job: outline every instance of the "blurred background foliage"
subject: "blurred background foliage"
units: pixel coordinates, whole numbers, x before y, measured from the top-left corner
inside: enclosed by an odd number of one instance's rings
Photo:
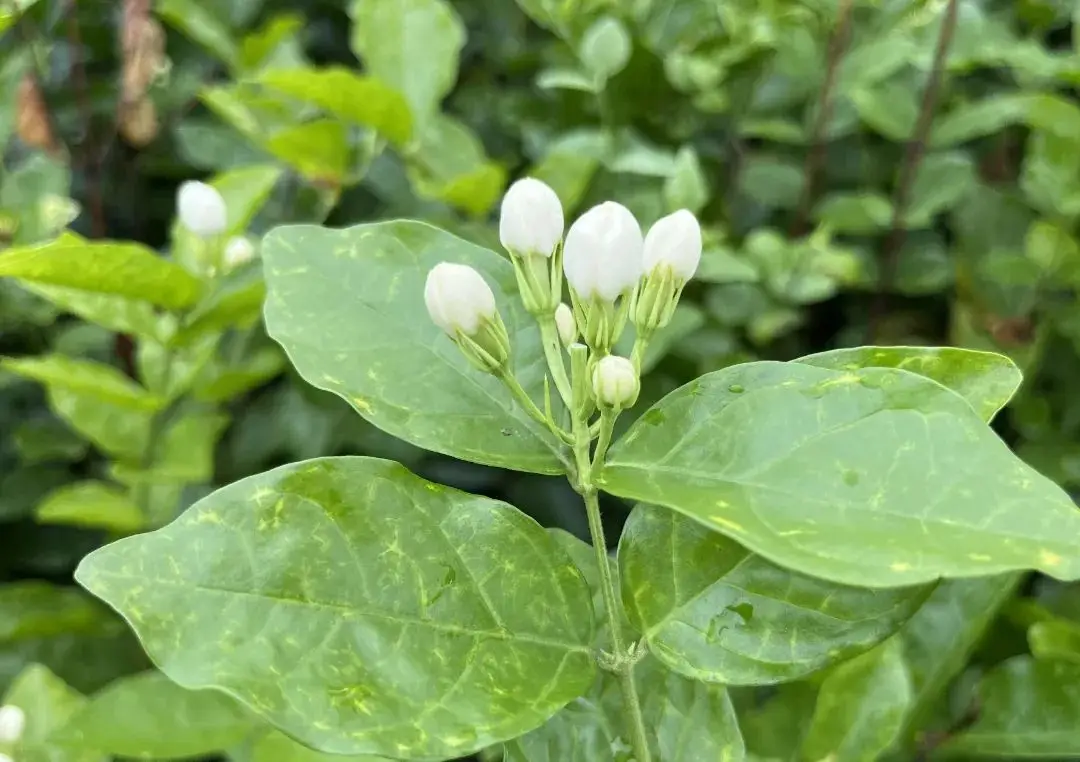
[[[0,248],[136,240],[203,277],[196,245],[173,221],[176,188],[184,179],[210,179],[226,196],[236,231],[257,239],[272,226],[303,221],[339,226],[380,219],[421,218],[497,250],[496,205],[510,180],[528,173],[555,187],[571,216],[609,197],[628,205],[644,226],[678,207],[697,212],[707,235],[703,264],[672,324],[650,350],[645,404],[701,373],[751,359],[789,359],[824,349],[862,344],[949,344],[1008,353],[1025,371],[1025,387],[994,425],[1019,455],[1070,489],[1080,486],[1080,245],[1076,238],[1080,204],[1080,4],[1061,0],[158,0],[0,0]],[[585,535],[583,511],[562,481],[495,470],[423,453],[372,428],[340,401],[303,383],[260,327],[261,278],[257,264],[227,275],[227,293],[207,309],[205,325],[182,342],[157,308],[139,299],[97,300],[62,286],[0,279],[0,688],[0,693],[32,662],[43,664],[77,691],[90,692],[150,666],[122,623],[71,584],[71,571],[84,554],[112,538],[161,525],[215,487],[277,465],[320,455],[356,453],[396,458],[430,479],[509,500],[544,523]],[[899,748],[921,748],[964,719],[975,680],[985,668],[1027,650],[1027,628],[1066,632],[1034,648],[1060,648],[1080,622],[1078,588],[1028,578],[1011,601],[996,600],[976,632],[945,684],[953,685],[930,722],[911,725]],[[768,715],[752,699],[744,733],[759,758],[789,758],[752,732]],[[145,390],[174,399],[168,416],[146,413]],[[269,743],[259,746],[262,759],[298,753]],[[626,508],[612,501],[607,518],[621,524]],[[165,382],[175,389],[153,388],[167,353]],[[18,684],[56,687],[36,673]]]

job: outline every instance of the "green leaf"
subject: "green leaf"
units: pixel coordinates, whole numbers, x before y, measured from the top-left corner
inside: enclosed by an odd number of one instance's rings
[[[333,66],[320,69],[301,69],[297,68],[267,71],[260,75],[258,81],[262,84],[299,100],[311,103],[341,119],[373,128],[397,145],[404,145],[412,136],[412,116],[409,105],[401,95],[378,79],[362,75],[340,66]]]
[[[138,299],[70,288],[25,282],[23,286],[28,290],[42,297],[65,311],[115,332],[126,333],[162,342],[166,333],[166,325],[156,312],[151,303]]]
[[[276,731],[271,731],[260,736],[251,746],[249,762],[385,762],[386,758],[367,755],[352,755],[348,756],[325,754],[301,745],[284,734]]]
[[[311,226],[279,227],[264,239],[263,254],[269,291],[266,308],[267,328],[308,383],[341,396],[374,425],[417,446],[479,463],[542,473],[562,473],[559,441],[520,410],[500,381],[473,368],[449,338],[427,319],[422,293],[428,270],[444,259],[476,267],[491,287],[511,337],[513,370],[527,391],[541,401],[546,368],[535,323],[519,303],[512,267],[503,257],[420,222],[384,222],[337,231]]]
[[[1021,579],[1021,574],[1012,573],[973,579],[944,580],[936,587],[927,600],[901,629],[898,638],[903,645],[904,659],[911,675],[914,694],[905,722],[904,736],[911,736],[924,725],[951,682],[964,668],[975,648],[1002,607],[1011,597]]]
[[[821,685],[812,721],[803,742],[802,755],[805,760],[842,760],[846,762],[873,762],[890,747],[900,731],[905,712],[912,700],[912,687],[899,642],[891,639],[876,648],[831,670]]]
[[[896,142],[905,142],[911,139],[914,132],[918,114],[918,94],[911,82],[887,82],[873,87],[854,89],[849,96],[860,118],[873,129],[882,135]]]
[[[0,186],[0,217],[11,214],[15,219],[16,227],[9,243],[16,246],[38,243],[52,238],[79,215],[79,205],[69,198],[71,182],[71,170],[62,160],[43,153],[37,153],[30,156],[6,173]]]
[[[279,130],[266,140],[265,147],[272,154],[295,169],[300,174],[311,181],[338,187],[345,183],[349,167],[350,151],[346,125],[337,119],[320,119]]]
[[[598,86],[597,82],[586,74],[573,68],[558,67],[541,70],[536,78],[536,86],[545,90],[567,90],[594,93],[603,88]]]
[[[232,69],[237,69],[239,62],[239,51],[227,24],[227,20],[219,16],[211,0],[160,0],[155,7],[156,12],[168,23],[183,34],[204,47]]]
[[[19,707],[24,711],[26,719],[24,731],[15,753],[21,762],[85,762],[102,759],[104,755],[91,748],[71,748],[57,742],[55,737],[70,717],[85,704],[86,699],[42,664],[29,664],[17,677],[0,703]]]
[[[947,742],[941,749],[943,754],[1010,759],[1047,758],[1071,758],[1080,754],[1080,664],[1063,661],[1044,661],[1025,656],[1017,656],[1000,665],[985,677],[979,686],[980,710],[975,724]]]
[[[7,3],[0,8],[0,36],[14,24],[25,11],[35,4],[39,0],[14,0],[14,2]]]
[[[1008,126],[1024,121],[1032,106],[1032,99],[1029,94],[1009,93],[989,97],[985,99],[964,104],[935,120],[930,139],[930,147],[937,148],[953,146],[970,140],[999,132]]]
[[[47,244],[10,249],[0,254],[0,277],[11,277],[30,282],[140,299],[169,309],[182,309],[198,301],[202,288],[200,281],[178,265],[162,258],[153,251],[138,243],[107,241],[82,241],[65,236]]]
[[[998,353],[948,347],[939,348],[921,347],[889,347],[867,346],[826,351],[798,358],[795,362],[842,371],[854,371],[864,368],[894,368],[908,371],[928,378],[948,388],[965,399],[984,421],[989,422],[1016,394],[1023,379],[1021,372],[1012,360]]]
[[[876,192],[860,192],[856,193],[835,193],[826,197],[814,210],[814,217],[820,223],[829,226],[834,232],[861,235],[871,234],[884,230],[890,224],[893,212],[892,204],[887,198]]]
[[[443,0],[354,0],[348,9],[352,18],[351,44],[354,51],[363,61],[367,72],[402,94],[410,105],[418,133],[423,133],[429,120],[437,113],[441,100],[452,88],[457,79],[459,55],[465,41],[465,29],[454,8]]]
[[[106,453],[114,457],[132,460],[140,460],[148,445],[151,420],[154,413],[150,410],[107,402],[94,392],[83,392],[51,384],[47,389],[49,405],[56,415]]]
[[[604,81],[621,71],[629,61],[632,45],[629,34],[625,27],[617,18],[606,16],[597,20],[585,31],[578,49],[578,55],[583,65],[597,80]]]
[[[199,756],[222,751],[244,740],[252,730],[254,719],[233,700],[218,691],[192,691],[179,687],[160,672],[148,671],[114,682],[90,698],[69,720],[57,737],[58,742],[68,746],[97,749],[111,756],[138,759],[179,759]]]
[[[424,197],[443,201],[474,216],[481,216],[487,213],[500,198],[506,182],[506,170],[488,159],[478,138],[467,126],[453,118],[439,115],[433,118],[418,144],[408,157],[408,173],[417,193]]]
[[[875,590],[837,585],[785,570],[749,552],[727,537],[663,507],[638,505],[631,514],[618,547],[623,602],[635,628],[643,633],[651,652],[670,669],[697,680],[734,685],[775,683],[793,680],[868,649],[895,632],[929,594],[930,587]]]
[[[595,157],[567,150],[553,149],[528,171],[528,175],[549,185],[555,191],[562,203],[567,214],[571,214],[577,209],[586,193],[600,165],[600,161]]]
[[[144,529],[145,519],[141,511],[124,490],[100,481],[82,481],[52,491],[35,510],[35,517],[40,523],[69,525],[90,528],[100,528],[126,534]]]
[[[1062,490],[1015,457],[961,397],[929,379],[899,369],[873,368],[839,371],[794,363],[755,362],[710,373],[668,395],[640,418],[612,449],[599,481],[602,488],[624,498],[666,505],[726,535],[783,567],[844,584],[878,587],[911,585],[949,576],[982,576],[1003,571],[1035,568],[1061,580],[1080,577],[1080,512]]]
[[[163,404],[163,400],[137,384],[116,368],[95,361],[75,359],[59,354],[34,357],[0,359],[0,369],[40,382],[50,389],[57,389],[93,397],[107,403],[136,410],[151,411],[159,409]]]
[[[671,176],[665,182],[663,192],[668,210],[673,211],[685,208],[697,214],[709,199],[709,188],[696,152],[691,146],[683,146],[677,154]]]
[[[967,154],[959,152],[934,153],[926,157],[919,166],[911,191],[911,200],[905,216],[905,225],[910,228],[930,227],[934,216],[955,206],[974,188],[978,180],[974,163]]]
[[[79,582],[122,612],[162,670],[182,687],[223,689],[303,743],[333,754],[367,753],[429,759],[462,756],[529,731],[588,688],[594,677],[590,596],[580,573],[539,526],[511,506],[429,483],[388,461],[346,457],[301,462],[243,480],[208,496],[164,529],[119,541],[88,556],[75,572]]]

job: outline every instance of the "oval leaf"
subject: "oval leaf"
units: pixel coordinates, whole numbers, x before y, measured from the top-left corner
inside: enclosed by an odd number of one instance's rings
[[[286,466],[238,482],[208,496],[164,529],[118,541],[90,555],[77,569],[77,580],[125,615],[162,671],[184,688],[221,688],[304,744],[338,754],[377,754],[417,760],[458,757],[533,729],[590,686],[594,675],[590,594],[579,572],[537,524],[509,505],[428,483],[394,463],[373,458],[323,458]]]
[[[516,296],[516,283],[510,263],[495,253],[420,222],[388,222],[335,230],[311,226],[283,227],[269,234],[262,245],[269,291],[265,316],[270,335],[283,346],[298,371],[313,386],[338,394],[374,425],[417,446],[478,463],[541,473],[562,473],[559,443],[548,430],[529,419],[498,380],[474,369],[444,333],[427,318],[422,291],[428,271],[442,260],[468,264],[479,270],[493,290],[510,334],[515,375],[536,400],[542,399],[545,366],[538,331]]]
[[[1009,402],[1018,390],[1023,379],[1022,373],[1012,360],[998,353],[949,347],[885,347],[867,346],[826,351],[799,358],[797,362],[837,370],[856,370],[869,367],[902,369],[932,379],[965,398],[987,423]]]
[[[900,369],[879,368],[838,371],[796,363],[754,362],[711,373],[669,394],[641,417],[612,451],[600,478],[603,489],[629,499],[661,504],[682,512],[787,568],[844,584],[877,587],[913,585],[943,577],[981,576],[1003,571],[1035,568],[1061,580],[1080,577],[1080,513],[1065,492],[1014,456],[962,398],[933,381]]]
[[[735,685],[776,683],[793,680],[865,650],[894,633],[928,595],[930,587],[875,590],[838,585],[785,570],[752,553],[725,536],[663,507],[638,505],[631,514],[618,547],[624,606],[637,629],[644,634],[652,654],[676,671],[694,679]]]

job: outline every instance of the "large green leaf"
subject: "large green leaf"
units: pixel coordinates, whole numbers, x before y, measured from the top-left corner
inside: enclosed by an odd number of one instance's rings
[[[1020,387],[1022,374],[1013,361],[998,353],[948,347],[879,347],[869,346],[833,350],[801,357],[796,362],[837,370],[855,370],[872,367],[903,369],[931,379],[945,386],[966,399],[979,415],[988,422],[1006,405]]]
[[[192,691],[181,688],[158,671],[148,671],[114,682],[96,694],[69,719],[66,725],[57,735],[57,741],[65,745],[99,750],[112,756],[141,759],[180,759],[221,751],[241,742],[252,730],[254,718],[227,696],[217,691]]]
[[[541,399],[545,369],[538,329],[517,298],[516,282],[509,262],[494,253],[420,222],[385,222],[336,231],[312,226],[279,227],[265,238],[263,248],[268,290],[266,321],[269,334],[282,345],[301,375],[312,385],[339,395],[376,426],[415,445],[475,462],[542,473],[561,473],[560,446],[550,432],[523,413],[499,381],[474,369],[444,333],[427,319],[422,297],[427,272],[442,260],[468,264],[479,270],[493,290],[511,338],[514,372],[536,401]]]
[[[1002,664],[985,677],[979,687],[980,708],[977,721],[942,747],[944,753],[966,757],[988,757],[1010,759],[1044,758],[1059,759],[1080,757],[1080,664],[1066,661],[1040,660],[1025,656],[1018,656]]]
[[[833,669],[821,684],[813,717],[803,742],[802,755],[805,760],[836,760],[840,762],[873,762],[893,743],[899,732],[907,709],[912,699],[912,687],[899,642],[894,638]]]
[[[930,591],[927,587],[876,590],[838,585],[788,571],[748,551],[729,538],[663,507],[640,505],[635,508],[620,539],[619,554],[623,602],[636,628],[643,633],[652,654],[676,671],[694,679],[730,684],[767,684],[792,680],[865,650],[892,634],[915,610]]]
[[[168,676],[186,688],[216,687],[229,693],[297,739],[322,751],[344,754],[368,753],[415,759],[442,759],[462,755],[531,730],[589,687],[594,676],[590,595],[580,573],[539,526],[511,506],[429,483],[388,461],[352,457],[320,459],[283,467],[241,481],[208,496],[164,529],[119,541],[88,556],[75,573],[81,583],[119,610],[137,631],[149,653]]]
[[[250,744],[250,762],[385,762],[386,757],[377,757],[369,755],[332,755],[316,751],[297,742],[279,731],[270,731],[260,736]]]
[[[361,75],[339,65],[320,69],[294,68],[268,71],[261,74],[258,81],[266,86],[300,100],[312,103],[339,118],[373,128],[394,143],[404,145],[412,135],[412,117],[408,104],[401,95],[378,79]]]
[[[71,747],[58,742],[56,736],[71,716],[85,704],[86,699],[43,665],[30,663],[17,677],[0,703],[19,707],[24,711],[26,722],[23,734],[14,751],[14,757],[25,762],[86,762],[103,759],[103,755],[91,747],[79,746]]]
[[[203,289],[200,281],[178,265],[162,258],[141,244],[130,242],[100,241],[81,241],[65,236],[50,243],[13,249],[0,254],[0,277],[12,277],[35,283],[73,288],[86,291],[130,297],[173,309],[183,308],[195,303]]]
[[[354,0],[349,7],[353,21],[351,39],[352,48],[364,63],[367,72],[404,95],[412,110],[413,118],[421,133],[428,119],[437,111],[442,97],[448,93],[457,79],[459,54],[465,40],[465,28],[452,5],[444,0]]]
[[[613,448],[599,481],[603,489],[626,498],[665,505],[726,534],[783,567],[845,584],[878,587],[911,585],[945,576],[981,576],[1003,571],[1034,568],[1061,579],[1080,577],[1080,513],[1066,493],[1015,457],[961,397],[929,379],[894,368],[824,369],[800,363],[757,362],[731,367],[707,375],[671,393],[642,416]]]

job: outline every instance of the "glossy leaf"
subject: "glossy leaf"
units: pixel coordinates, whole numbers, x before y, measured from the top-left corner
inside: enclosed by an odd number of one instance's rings
[[[1015,363],[1006,356],[996,353],[949,347],[940,348],[924,347],[855,347],[828,351],[798,358],[797,362],[837,370],[857,370],[863,368],[897,368],[930,378],[963,397],[982,418],[989,422],[1012,398],[1019,388],[1023,377]]]
[[[961,397],[927,378],[889,367],[838,371],[794,363],[756,362],[712,372],[670,394],[642,416],[612,450],[599,482],[604,489],[624,498],[667,505],[726,535],[783,567],[844,584],[878,587],[911,585],[945,576],[982,576],[1002,571],[1034,568],[1061,579],[1080,577],[1080,514],[1067,494],[1014,456]]]
[[[58,385],[49,385],[47,389],[48,402],[53,412],[75,430],[107,454],[119,458],[130,460],[139,460],[147,449],[154,410],[106,402],[97,393],[77,391]]]
[[[265,146],[268,151],[292,167],[303,176],[311,181],[338,187],[345,183],[349,167],[350,151],[347,125],[336,119],[320,119],[280,130],[266,140]]]
[[[873,762],[892,745],[900,730],[905,713],[912,700],[911,680],[903,660],[903,653],[898,640],[890,639],[874,649],[833,669],[821,684],[813,717],[803,741],[802,754],[805,760],[836,760],[840,762]]]
[[[1072,662],[1034,659],[1027,656],[1017,656],[1000,665],[985,677],[978,688],[980,711],[974,724],[941,747],[943,753],[957,756],[1014,759],[1039,758],[1070,758],[1080,755],[1080,664]]]
[[[1057,659],[1080,663],[1080,624],[1067,620],[1054,618],[1032,624],[1028,631],[1028,643],[1033,654],[1037,659],[1052,660]]]
[[[100,401],[135,410],[151,411],[160,408],[164,401],[132,381],[118,369],[95,361],[74,359],[56,354],[15,359],[11,358],[0,360],[0,368],[23,377],[37,381],[51,389],[58,389],[92,397]]]
[[[60,488],[51,492],[35,510],[35,518],[42,523],[46,523],[106,529],[122,533],[137,532],[145,526],[145,519],[140,509],[123,490],[103,482],[95,481],[82,481]]]
[[[50,243],[7,250],[0,260],[0,277],[12,277],[39,284],[58,286],[139,299],[170,309],[180,309],[193,304],[200,296],[202,285],[198,280],[178,265],[162,258],[141,244],[129,242],[99,241],[80,241],[64,237]]]
[[[459,53],[465,41],[465,28],[452,5],[444,0],[354,0],[349,9],[353,20],[351,39],[352,48],[364,63],[367,72],[404,95],[412,110],[414,121],[422,132],[428,120],[437,110],[442,97],[447,94],[457,80]]]
[[[580,59],[592,76],[598,80],[603,81],[615,75],[625,67],[630,58],[632,43],[628,32],[625,27],[618,19],[611,17],[603,17],[590,26],[583,35],[578,52]]]
[[[272,730],[261,735],[251,743],[250,762],[385,762],[386,757],[377,757],[369,755],[333,755],[316,751],[297,742],[280,732]]]
[[[266,308],[267,332],[284,347],[295,367],[309,383],[339,395],[374,425],[415,445],[475,462],[542,473],[561,473],[558,441],[521,411],[500,382],[470,366],[456,346],[426,316],[422,292],[428,270],[443,260],[475,266],[492,288],[511,337],[512,362],[517,377],[536,400],[542,400],[544,362],[535,323],[519,303],[512,267],[504,258],[427,225],[413,222],[387,222],[336,230],[307,226],[279,228],[265,238],[263,252],[269,291]]]
[[[461,756],[535,728],[590,685],[594,676],[589,593],[578,571],[539,526],[511,506],[424,482],[395,463],[366,458],[326,458],[287,466],[238,482],[203,499],[166,528],[120,541],[90,555],[78,568],[77,580],[119,610],[137,631],[147,650],[168,676],[186,688],[216,687],[231,694],[298,740],[323,751],[344,754],[371,753],[424,760]]]
[[[66,311],[110,330],[147,338],[154,341],[163,341],[165,337],[165,323],[156,312],[152,304],[143,300],[70,288],[25,282],[24,287]]]
[[[89,747],[67,747],[56,740],[56,736],[71,716],[85,704],[86,699],[42,664],[29,664],[14,681],[0,704],[18,706],[25,714],[26,724],[16,750],[17,758],[26,762],[86,762],[103,759],[104,755]]]
[[[638,505],[631,514],[620,541],[619,560],[623,602],[636,629],[643,633],[651,652],[669,668],[696,680],[730,684],[769,684],[793,680],[864,651],[894,633],[928,595],[929,587],[872,590],[833,584],[785,570],[748,551],[729,538],[664,507]]]
[[[199,756],[224,750],[244,740],[253,731],[254,718],[229,697],[217,691],[192,691],[179,687],[158,671],[147,671],[114,682],[90,698],[68,721],[57,737],[58,742],[71,747],[95,749],[112,756],[137,759],[177,759]]]
[[[304,69],[292,68],[265,72],[259,78],[259,82],[272,89],[299,100],[311,103],[339,118],[374,129],[399,146],[405,144],[412,134],[412,117],[408,104],[400,94],[378,79],[361,75],[343,67],[334,66],[321,69]]]

